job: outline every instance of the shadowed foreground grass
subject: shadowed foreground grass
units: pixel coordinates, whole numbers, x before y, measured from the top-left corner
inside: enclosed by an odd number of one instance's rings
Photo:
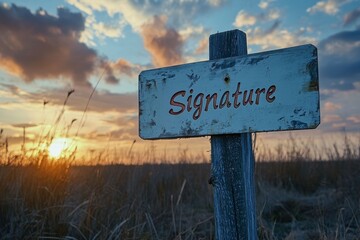
[[[178,164],[111,165],[79,166],[70,165],[69,161],[61,160],[56,162],[48,160],[45,155],[40,159],[27,159],[27,164],[17,165],[5,162],[0,167],[0,239],[214,239],[213,197],[212,186],[207,183],[210,176],[210,163],[190,164],[191,158]],[[301,148],[288,146],[271,156],[271,162],[263,161],[268,155],[258,155],[255,172],[258,232],[259,239],[360,239],[360,149],[357,144],[353,145],[346,144],[342,152],[335,146],[328,154],[326,162],[319,157],[312,158]]]

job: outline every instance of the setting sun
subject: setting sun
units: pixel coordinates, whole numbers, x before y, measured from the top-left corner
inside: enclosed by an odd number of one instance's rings
[[[50,157],[57,158],[59,158],[64,152],[65,151],[69,148],[71,141],[70,139],[66,138],[57,138],[53,140],[48,149],[48,150]]]

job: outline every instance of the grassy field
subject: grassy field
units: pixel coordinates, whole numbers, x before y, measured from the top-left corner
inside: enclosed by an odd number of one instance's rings
[[[212,186],[207,183],[210,176],[210,163],[196,164],[185,163],[177,164],[168,164],[72,166],[65,161],[51,162],[44,159],[27,165],[1,164],[0,169],[0,239],[214,239],[214,227]],[[305,153],[289,152],[294,155],[278,155],[278,161],[267,162],[258,160],[255,167],[258,233],[259,239],[360,239],[360,160],[359,149],[352,147],[349,151],[333,152],[334,160],[303,159]]]

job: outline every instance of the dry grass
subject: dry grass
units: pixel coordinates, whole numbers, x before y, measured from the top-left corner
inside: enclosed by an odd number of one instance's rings
[[[214,231],[212,187],[207,183],[210,176],[210,164],[170,164],[71,166],[66,161],[50,162],[44,156],[40,162],[19,166],[4,163],[0,168],[0,239],[214,239]],[[286,158],[276,162],[256,162],[256,189],[258,220],[258,235],[260,239],[356,239],[360,234],[360,193],[358,189],[360,182],[360,159],[352,148],[354,154],[345,156],[349,151],[341,151],[340,160],[315,161],[299,159],[290,160]]]
[[[76,166],[68,168],[64,165],[53,164],[46,166],[1,166],[0,171],[0,207],[1,211],[0,224],[0,236],[4,239],[42,238],[51,237],[86,239],[119,239],[119,237],[133,239],[170,239],[178,237],[210,237],[214,228],[212,220],[212,200],[210,186],[206,184],[208,178],[209,166],[204,164],[198,165],[185,164],[173,165],[154,165],[132,166],[117,165],[109,166]]]

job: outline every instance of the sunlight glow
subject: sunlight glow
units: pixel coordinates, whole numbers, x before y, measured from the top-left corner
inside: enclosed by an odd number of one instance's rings
[[[57,138],[55,139],[54,139],[48,148],[48,152],[51,158],[58,158],[65,153],[64,152],[70,147],[71,139],[65,138]]]

